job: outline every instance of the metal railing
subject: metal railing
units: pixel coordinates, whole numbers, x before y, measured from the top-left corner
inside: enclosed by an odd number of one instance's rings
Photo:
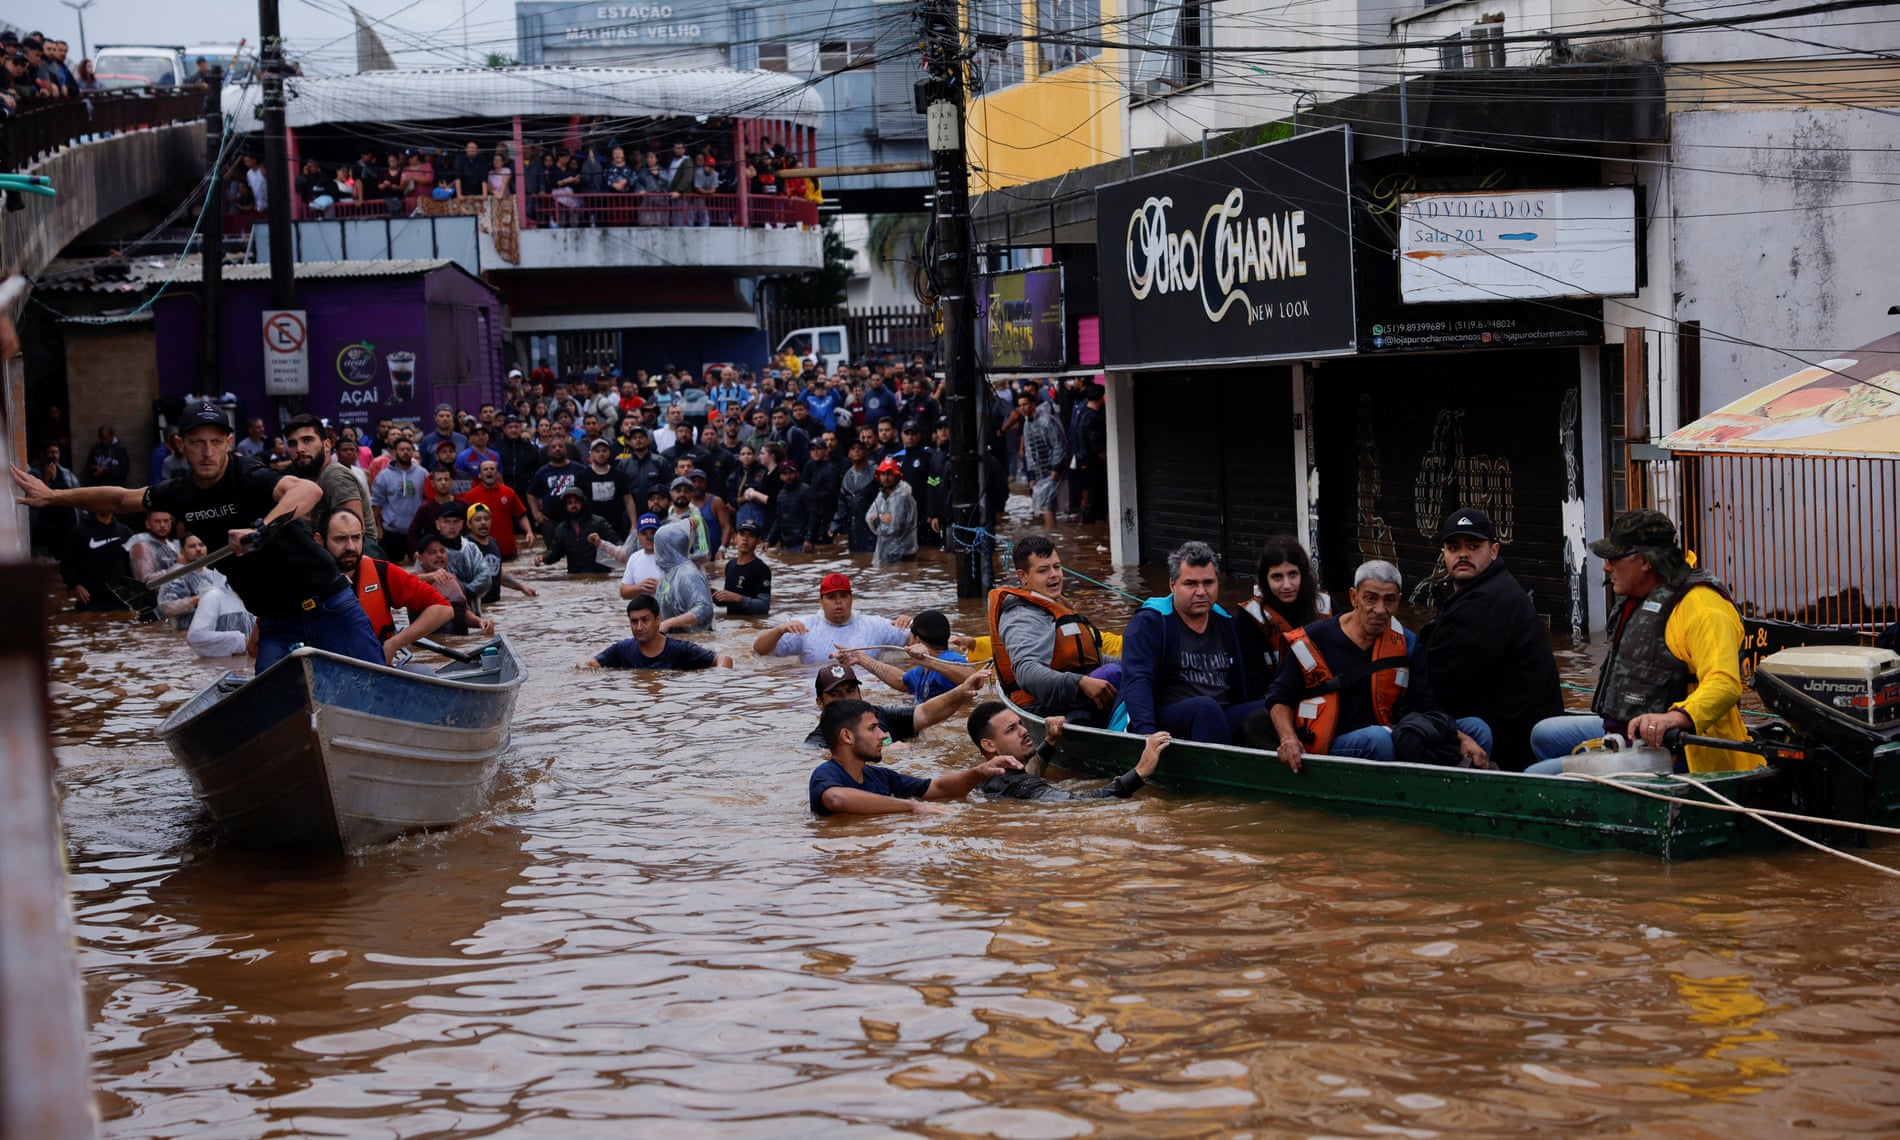
[[[204,113],[204,92],[193,88],[87,92],[82,99],[32,103],[28,108],[6,120],[4,130],[7,157],[20,169],[68,144],[91,137],[122,133],[139,129],[201,119]]]
[[[528,195],[527,214],[530,228],[734,226],[817,227],[818,204],[802,199],[763,195],[742,196],[735,194],[697,194],[633,193],[580,194],[556,193]]]
[[[1900,548],[1893,540],[1894,519],[1900,518],[1900,460],[1867,457],[1678,453],[1666,458],[1635,461],[1635,484],[1647,504],[1676,519],[1685,549],[1696,551],[1700,565],[1724,582],[1745,617],[1818,626],[1883,627],[1900,618]]]

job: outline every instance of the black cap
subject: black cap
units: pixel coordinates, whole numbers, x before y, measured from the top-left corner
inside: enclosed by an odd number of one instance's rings
[[[922,431],[920,423],[914,420],[906,420],[901,426],[900,431],[904,433],[918,432]]]
[[[232,429],[223,411],[218,404],[207,400],[187,407],[178,424],[178,429],[181,434],[199,426],[216,426],[230,433]]]
[[[748,517],[737,522],[735,530],[740,533],[748,533],[757,534],[762,532],[761,524],[755,519]]]
[[[1475,537],[1487,542],[1497,542],[1495,525],[1486,513],[1475,509],[1461,508],[1448,514],[1441,525],[1436,541],[1441,546],[1453,537],[1464,536]]]

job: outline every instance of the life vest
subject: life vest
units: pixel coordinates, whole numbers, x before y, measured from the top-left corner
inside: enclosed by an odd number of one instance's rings
[[[1006,599],[1017,598],[1050,614],[1055,619],[1055,639],[1050,668],[1058,672],[1084,674],[1098,667],[1102,661],[1100,633],[1088,619],[1059,600],[1021,587],[996,587],[990,592],[988,614],[993,656],[998,680],[1011,702],[1025,708],[1033,707],[1036,698],[1017,684],[1012,662],[1000,633],[1000,620]]]
[[[1303,671],[1306,687],[1295,712],[1296,727],[1305,746],[1313,752],[1325,753],[1330,747],[1337,732],[1339,705],[1335,675],[1304,628],[1287,634],[1288,648]],[[1375,725],[1393,725],[1396,706],[1409,687],[1409,635],[1395,624],[1376,640],[1370,654],[1376,668],[1365,678],[1370,684]]]
[[[360,560],[355,577],[354,586],[357,597],[379,641],[385,640],[395,633],[394,622],[387,599],[384,568],[387,564],[364,555]]]
[[[1664,712],[1687,697],[1697,680],[1689,665],[1668,651],[1665,635],[1667,623],[1674,609],[1691,590],[1704,587],[1713,589],[1733,602],[1724,586],[1705,570],[1692,571],[1679,587],[1660,585],[1644,598],[1628,600],[1603,667],[1591,709],[1607,721],[1625,724],[1639,714]]]
[[[1267,645],[1270,662],[1277,664],[1283,654],[1287,651],[1291,635],[1298,632],[1298,628],[1260,598],[1256,597],[1243,605],[1242,610],[1250,616],[1259,627]]]

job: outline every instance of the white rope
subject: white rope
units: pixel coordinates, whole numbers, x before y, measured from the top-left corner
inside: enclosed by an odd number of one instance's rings
[[[1742,806],[1712,787],[1691,781],[1676,780],[1677,787],[1693,787],[1721,802],[1713,803],[1664,794],[1636,787],[1615,776],[1578,773],[1566,773],[1571,776],[1614,787],[1648,798],[1681,805],[1746,815],[1794,840],[1823,853],[1843,859],[1891,876],[1900,877],[1900,870],[1843,852],[1799,834],[1775,821],[1780,819],[1834,826],[1890,835],[1900,834],[1896,828]],[[1628,775],[1650,775],[1644,772]]]

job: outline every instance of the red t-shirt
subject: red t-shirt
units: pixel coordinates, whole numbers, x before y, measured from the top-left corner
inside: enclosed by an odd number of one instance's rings
[[[439,591],[398,566],[366,557],[359,562],[354,584],[359,600],[376,631],[379,640],[387,639],[393,632],[392,610],[403,608],[412,622],[431,606],[447,606],[449,602]]]
[[[528,516],[528,511],[514,491],[505,484],[498,482],[492,489],[477,481],[468,491],[456,497],[459,501],[471,505],[479,504],[488,508],[491,514],[491,534],[503,556],[517,555],[517,519]]]

